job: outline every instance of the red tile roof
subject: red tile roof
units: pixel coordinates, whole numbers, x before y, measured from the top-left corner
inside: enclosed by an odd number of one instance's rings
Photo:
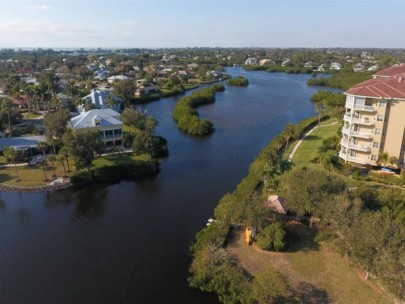
[[[353,95],[369,97],[382,98],[386,98],[405,99],[405,75],[394,78],[373,79],[365,81],[351,88],[345,92],[346,94]],[[404,67],[405,70],[405,64]]]
[[[404,76],[405,78],[405,64],[401,63],[402,64],[396,64],[391,67],[379,71],[372,76],[376,77],[387,77]]]

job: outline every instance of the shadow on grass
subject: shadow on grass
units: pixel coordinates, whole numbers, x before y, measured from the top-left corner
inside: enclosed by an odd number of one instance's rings
[[[288,247],[288,252],[307,251],[314,251],[319,250],[319,244],[315,241],[315,237],[317,232],[316,229],[310,227],[303,224],[290,224],[286,226],[288,233],[287,237]]]
[[[1,173],[0,176],[0,183],[2,183],[15,179],[16,177],[10,175],[5,173]]]
[[[327,291],[323,289],[317,287],[309,283],[305,282],[300,282],[297,288],[297,296],[299,299],[300,303],[307,304],[317,303],[320,304],[327,304],[332,303],[332,300],[331,300]]]
[[[322,139],[320,136],[312,135],[310,135],[306,137],[305,140],[306,142],[307,140],[310,141],[318,140]]]

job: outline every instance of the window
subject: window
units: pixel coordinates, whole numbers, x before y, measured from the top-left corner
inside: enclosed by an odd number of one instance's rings
[[[377,128],[374,130],[374,134],[377,135],[381,135],[381,129]]]
[[[100,126],[101,124],[101,122],[99,121],[95,121],[95,126]]]
[[[373,148],[379,148],[379,142],[373,142]]]
[[[377,156],[375,155],[371,155],[371,159],[372,161],[376,161],[377,160]]]
[[[377,121],[383,121],[383,115],[377,115]]]
[[[386,103],[386,100],[380,100],[378,104],[379,107],[385,107]]]

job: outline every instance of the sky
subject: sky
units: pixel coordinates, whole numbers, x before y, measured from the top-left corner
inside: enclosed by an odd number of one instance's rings
[[[41,1],[0,0],[0,48],[36,47],[49,48],[97,48],[148,48],[171,47],[356,47],[405,48],[405,0],[338,0],[334,1],[288,0],[149,0],[66,0]]]

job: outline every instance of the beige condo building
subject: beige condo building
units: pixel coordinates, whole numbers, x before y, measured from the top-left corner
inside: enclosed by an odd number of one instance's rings
[[[386,164],[403,170],[405,167],[405,64],[397,64],[389,68],[380,71],[373,75],[373,79],[365,81],[351,88],[345,92],[346,98],[344,121],[344,125],[342,131],[341,149],[339,153],[339,157],[346,161],[362,165],[367,165],[376,166],[379,154],[386,151],[392,159],[392,163]]]

